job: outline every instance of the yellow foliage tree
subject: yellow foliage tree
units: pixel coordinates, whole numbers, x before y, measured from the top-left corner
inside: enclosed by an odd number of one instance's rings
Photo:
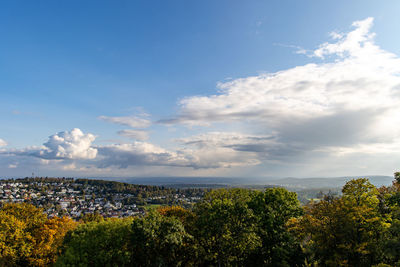
[[[65,235],[68,231],[74,229],[77,223],[68,217],[48,219],[42,210],[30,204],[24,203],[14,204],[4,204],[0,211],[0,266],[45,266],[52,265],[56,260]]]
[[[24,262],[23,259],[28,257],[30,255],[33,245],[33,239],[30,233],[26,231],[27,227],[27,223],[21,220],[18,220],[14,215],[8,214],[3,211],[0,211],[0,266],[17,266],[25,263]]]
[[[55,263],[58,257],[61,252],[60,249],[65,236],[67,232],[76,228],[77,224],[75,221],[68,217],[55,217],[45,222],[34,234],[35,241],[35,245],[32,251],[31,255],[28,260],[31,265],[36,266],[42,266],[51,265]]]
[[[179,219],[182,223],[185,223],[189,217],[193,216],[192,212],[180,206],[167,206],[165,207],[159,207],[157,210],[160,215],[167,217],[175,217]]]

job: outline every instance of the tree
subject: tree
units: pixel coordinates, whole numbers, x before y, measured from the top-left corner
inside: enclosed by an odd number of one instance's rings
[[[137,266],[179,266],[184,265],[186,261],[190,260],[190,245],[193,237],[186,232],[184,226],[180,220],[173,216],[169,217],[160,215],[158,212],[153,211],[147,216],[143,218],[134,220],[132,224],[132,245],[133,249],[132,254],[132,262]]]
[[[349,263],[352,264],[360,263],[366,266],[377,263],[381,253],[380,249],[378,245],[383,232],[390,226],[388,217],[380,213],[379,193],[376,187],[371,184],[368,179],[357,179],[349,181],[342,189],[344,205],[347,211],[347,217],[350,223],[348,226],[348,236],[347,236],[349,252]]]
[[[256,225],[257,220],[253,212],[248,206],[252,196],[254,193],[252,191],[243,189],[218,189],[207,193],[203,200],[195,205],[194,210],[194,234],[195,240],[199,243],[200,255],[204,260],[204,264],[209,265],[228,266],[232,264],[243,264],[248,255],[261,245],[261,241],[257,233]]]
[[[338,243],[345,239],[346,234],[343,230],[346,223],[344,220],[345,215],[345,211],[342,207],[342,200],[335,198],[326,198],[317,203],[311,203],[309,206],[305,207],[305,215],[299,219],[293,218],[289,223],[291,229],[297,236],[299,240],[304,246],[304,251],[307,255],[307,263],[319,263],[324,266],[341,266],[346,265],[346,259],[343,259],[346,249]]]
[[[178,219],[186,226],[188,220],[192,219],[193,215],[194,214],[190,211],[180,206],[166,206],[164,207],[159,207],[157,210],[157,212],[163,216],[170,217],[174,217]]]
[[[77,223],[69,217],[56,217],[46,221],[41,227],[34,232],[35,244],[33,248],[32,253],[28,259],[29,263],[34,266],[45,266],[52,265],[56,262],[57,258],[60,254],[63,241],[66,234],[77,226]]]
[[[123,219],[109,219],[98,222],[94,221],[79,225],[76,229],[66,235],[63,244],[62,253],[56,262],[56,266],[130,266],[131,254],[130,242],[132,218],[125,218]]]
[[[395,172],[394,175],[395,180],[399,185],[400,183],[400,172]]]
[[[342,190],[343,195],[341,198],[327,197],[318,203],[313,203],[306,208],[304,217],[297,219],[292,219],[290,224],[292,231],[296,232],[299,239],[305,246],[305,250],[309,255],[309,261],[318,263],[325,266],[369,266],[379,263],[381,254],[379,248],[379,243],[382,234],[389,226],[387,217],[380,214],[379,207],[378,190],[366,179],[355,179],[346,183]]]
[[[396,266],[400,265],[400,172],[396,172],[394,175],[395,179],[391,187],[384,187],[380,188],[382,207],[383,213],[390,215],[392,220],[391,224],[387,232],[383,235],[381,244],[382,246],[383,258],[385,262],[390,264]]]
[[[48,219],[41,209],[39,209],[30,204],[25,203],[19,204],[5,204],[0,211],[0,266],[44,266],[53,264],[59,254],[59,248],[66,233],[75,227],[76,223],[71,219],[66,217],[62,218],[56,217],[52,219]]]
[[[87,213],[81,216],[80,220],[85,223],[92,222],[92,221],[96,222],[100,222],[104,221],[104,217],[97,212],[93,213]]]
[[[33,234],[46,222],[47,217],[42,210],[37,208],[30,204],[24,203],[17,204],[15,203],[8,203],[3,205],[0,211],[0,262],[5,266],[10,266],[29,265],[31,257],[36,245],[36,241]]]
[[[32,232],[36,229],[42,226],[47,220],[47,215],[43,213],[43,210],[32,205],[27,203],[7,203],[0,209],[6,214],[13,215],[17,219],[26,222],[27,231]]]
[[[27,258],[31,255],[31,251],[33,247],[33,238],[27,230],[27,223],[23,221],[18,219],[12,214],[8,214],[4,211],[0,211],[0,266],[16,266],[20,265],[27,264]]]
[[[249,257],[247,265],[268,266],[298,266],[305,262],[299,245],[287,228],[287,222],[292,218],[300,216],[303,211],[297,198],[297,194],[289,191],[283,188],[269,188],[264,192],[259,192],[252,197],[249,206],[253,211],[257,220],[257,233],[260,237],[263,245],[257,249],[254,254]]]

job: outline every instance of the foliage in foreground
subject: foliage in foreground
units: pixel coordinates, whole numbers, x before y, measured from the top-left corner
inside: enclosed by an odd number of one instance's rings
[[[220,189],[211,191],[191,211],[177,206],[169,207],[160,207],[141,218],[107,219],[94,215],[85,217],[78,223],[66,217],[48,219],[40,209],[28,204],[5,204],[0,210],[0,266],[208,266],[400,266],[400,173],[396,173],[393,186],[377,188],[366,179],[351,180],[343,187],[341,196],[328,195],[318,202],[312,202],[304,207],[300,206],[296,194],[281,188],[269,188],[262,192],[243,189]]]
[[[0,211],[0,266],[42,266],[51,265],[55,263],[60,252],[60,247],[63,242],[65,234],[69,231],[75,228],[77,223],[68,217],[48,219],[41,209],[36,208],[31,204],[5,204]]]
[[[124,219],[111,219],[96,221],[91,221],[87,223],[81,224],[73,231],[69,232],[65,237],[62,255],[58,259],[56,266],[129,266],[131,255],[130,242],[132,218],[128,218]]]

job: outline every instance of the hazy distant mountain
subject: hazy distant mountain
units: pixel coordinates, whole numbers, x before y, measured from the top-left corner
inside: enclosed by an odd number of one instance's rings
[[[123,178],[106,178],[106,179],[136,184],[159,185],[216,185],[227,186],[262,185],[273,185],[291,188],[305,189],[310,188],[334,188],[341,187],[350,179],[362,177],[368,178],[372,184],[376,186],[389,185],[393,182],[393,176],[352,176],[350,177],[329,177],[307,178],[294,178],[290,177],[286,178],[239,178],[217,177],[145,177]],[[100,179],[105,179],[104,177]]]
[[[363,177],[364,178],[368,178],[371,183],[379,187],[383,185],[387,186],[391,184],[394,178],[390,176],[355,176],[353,177],[343,177],[321,178],[289,178],[277,179],[269,182],[269,184],[274,185],[278,185],[291,188],[322,188],[341,187],[348,181],[352,179],[357,178]]]

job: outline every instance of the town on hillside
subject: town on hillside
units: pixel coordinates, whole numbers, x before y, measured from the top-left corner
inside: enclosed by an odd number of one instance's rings
[[[27,202],[43,209],[46,214],[50,217],[59,216],[67,216],[78,219],[87,214],[97,214],[107,217],[121,217],[143,215],[149,208],[161,205],[180,205],[185,207],[189,207],[200,200],[208,190],[204,189],[196,188],[177,189],[160,186],[136,185],[111,181],[85,179],[37,177],[35,178],[27,178],[0,180],[0,201],[4,203],[9,202],[14,203]]]

